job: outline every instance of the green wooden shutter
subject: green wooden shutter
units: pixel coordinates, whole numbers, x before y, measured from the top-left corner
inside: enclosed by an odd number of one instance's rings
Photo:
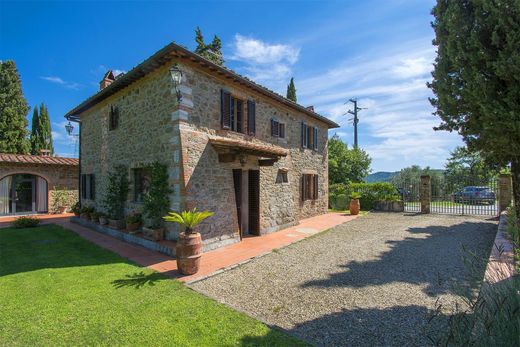
[[[313,145],[314,145],[313,149],[316,150],[318,149],[318,129],[319,128],[315,127],[313,129]]]
[[[230,129],[231,127],[231,94],[228,92],[222,89],[221,92],[221,127],[224,129]]]
[[[250,100],[247,101],[248,115],[248,121],[247,119],[248,130],[247,130],[249,135],[255,135],[256,131],[256,105],[254,101]]]
[[[308,137],[307,124],[304,122],[301,123],[302,127],[301,131],[302,141],[301,140],[303,149],[304,148],[307,148],[308,144]]]

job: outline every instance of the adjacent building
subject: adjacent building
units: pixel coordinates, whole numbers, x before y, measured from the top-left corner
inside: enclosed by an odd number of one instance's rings
[[[80,123],[81,202],[103,210],[102,202],[107,185],[107,174],[112,167],[121,164],[126,166],[131,184],[127,204],[127,211],[139,211],[142,207],[142,198],[148,187],[146,166],[157,160],[168,166],[169,176],[171,210],[177,211],[194,208],[212,211],[216,214],[199,227],[206,250],[239,241],[246,235],[258,235],[271,232],[297,224],[300,219],[326,213],[328,205],[328,162],[327,153],[328,129],[337,127],[336,123],[314,112],[312,107],[306,108],[283,97],[224,67],[215,64],[172,42],[126,74],[116,76],[109,71],[100,83],[100,91],[67,113],[66,118]],[[178,231],[170,225],[167,239],[175,239]]]

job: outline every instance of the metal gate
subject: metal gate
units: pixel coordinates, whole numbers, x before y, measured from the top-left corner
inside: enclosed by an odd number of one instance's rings
[[[431,188],[430,213],[462,215],[486,215],[495,216],[499,214],[498,201],[498,187],[497,178],[486,179],[476,178],[448,178],[441,174],[431,176]],[[418,177],[404,180],[394,181],[394,185],[401,199],[404,203],[404,208],[405,212],[410,212],[417,213],[421,212],[421,204],[420,189],[421,179]]]
[[[465,215],[498,215],[498,187],[496,178],[486,179],[472,178],[448,179],[443,175],[431,176],[431,198],[430,209],[431,213]]]

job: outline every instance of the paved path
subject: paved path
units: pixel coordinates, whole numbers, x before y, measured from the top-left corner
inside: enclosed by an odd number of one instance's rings
[[[130,244],[79,225],[69,222],[70,215],[57,215],[40,216],[47,223],[54,223],[77,233],[84,238],[133,261],[138,264],[152,269],[185,282],[196,280],[206,277],[226,268],[232,267],[256,257],[262,256],[271,251],[303,239],[317,233],[354,219],[358,217],[339,213],[329,213],[305,219],[295,226],[263,236],[245,237],[241,242],[204,253],[201,259],[201,268],[197,274],[189,276],[183,276],[178,273],[175,259],[137,245]],[[10,217],[2,223],[0,219],[0,227],[7,227],[14,218]]]
[[[191,287],[218,300],[318,345],[337,346],[421,346],[430,344],[426,337],[434,327],[428,320],[439,302],[449,312],[459,298],[452,293],[453,280],[467,284],[469,277],[462,260],[461,244],[484,259],[489,255],[497,227],[497,222],[482,218],[432,215],[410,215],[379,213],[372,213],[365,216],[236,268],[192,284]],[[484,271],[483,265],[478,271]]]

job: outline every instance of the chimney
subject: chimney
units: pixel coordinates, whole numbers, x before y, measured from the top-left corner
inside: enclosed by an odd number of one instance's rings
[[[100,82],[100,90],[104,89],[105,88],[111,84],[115,79],[115,78],[114,74],[112,70],[110,70],[106,72],[103,78]]]
[[[311,105],[311,106],[306,107],[306,109],[307,109],[312,112],[314,112],[314,106]]]
[[[42,156],[46,157],[50,156],[50,150],[46,149],[40,149],[40,156]]]

